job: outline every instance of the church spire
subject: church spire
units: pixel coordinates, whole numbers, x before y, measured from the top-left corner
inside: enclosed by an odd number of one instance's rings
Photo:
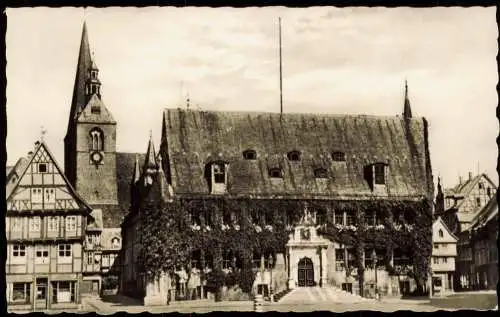
[[[86,84],[89,70],[92,66],[92,60],[88,37],[86,22],[83,23],[80,45],[79,53],[76,72],[73,95],[72,100],[70,113],[68,131],[70,128],[72,122],[82,110],[85,106],[87,102],[86,89]]]
[[[166,110],[164,110],[163,113],[162,124],[161,141],[162,143],[166,138],[167,134],[166,117]]]
[[[411,107],[408,95],[408,86],[406,78],[405,80],[405,92],[404,109],[403,116],[405,119],[409,119],[412,118],[412,114]]]

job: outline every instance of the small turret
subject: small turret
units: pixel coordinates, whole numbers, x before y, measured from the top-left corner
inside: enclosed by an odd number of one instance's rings
[[[405,94],[404,105],[403,118],[406,119],[410,119],[412,118],[412,114],[411,107],[408,94],[408,87],[407,80],[405,80]]]

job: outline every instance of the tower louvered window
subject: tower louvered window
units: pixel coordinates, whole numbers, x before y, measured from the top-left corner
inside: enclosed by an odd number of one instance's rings
[[[103,151],[104,149],[104,137],[103,133],[100,129],[96,128],[94,128],[90,133],[90,146],[91,150],[96,151]]]

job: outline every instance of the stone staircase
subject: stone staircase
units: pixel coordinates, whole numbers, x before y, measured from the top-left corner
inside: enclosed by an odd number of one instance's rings
[[[370,299],[364,298],[358,295],[347,292],[335,287],[331,286],[327,286],[323,287],[302,287],[296,288],[292,290],[277,302],[285,304],[291,303],[298,304],[300,303],[307,304],[322,302],[354,303],[370,301],[374,301],[374,299]]]

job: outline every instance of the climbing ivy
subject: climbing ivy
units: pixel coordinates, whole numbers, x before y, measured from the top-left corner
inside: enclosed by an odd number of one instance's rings
[[[252,271],[252,250],[257,250],[264,254],[271,254],[276,260],[276,254],[285,252],[290,230],[299,220],[303,214],[306,203],[309,209],[324,208],[337,211],[347,210],[355,211],[357,227],[347,228],[335,225],[330,218],[325,225],[318,229],[318,233],[330,240],[355,248],[356,265],[359,283],[362,291],[364,282],[363,277],[364,267],[363,254],[366,247],[385,246],[384,264],[390,275],[398,274],[390,263],[392,253],[395,248],[408,251],[408,256],[413,262],[413,271],[409,274],[414,277],[419,288],[425,284],[429,271],[429,260],[432,249],[432,223],[431,206],[428,200],[414,201],[394,201],[382,200],[360,201],[331,201],[279,199],[274,200],[242,199],[232,199],[224,197],[202,199],[177,199],[172,202],[158,204],[150,203],[143,204],[141,218],[141,235],[142,249],[139,256],[140,270],[150,278],[155,278],[161,271],[173,273],[176,267],[188,265],[190,253],[194,250],[202,250],[206,254],[211,254],[214,261],[214,269],[218,271],[222,268],[222,250],[231,250],[240,255],[242,266],[239,279],[243,291],[250,292],[255,277]],[[212,226],[207,229],[204,217],[199,228],[191,226],[189,216],[191,210],[208,211],[212,214]],[[369,227],[364,223],[364,214],[371,209],[383,217],[383,226]],[[222,213],[228,209],[238,216],[235,222],[228,226],[222,226]],[[270,213],[273,225],[266,225],[263,218],[252,221],[251,213],[263,214]],[[393,220],[393,215],[396,211],[400,212],[399,227]],[[213,284],[218,287],[222,285],[219,281]]]

